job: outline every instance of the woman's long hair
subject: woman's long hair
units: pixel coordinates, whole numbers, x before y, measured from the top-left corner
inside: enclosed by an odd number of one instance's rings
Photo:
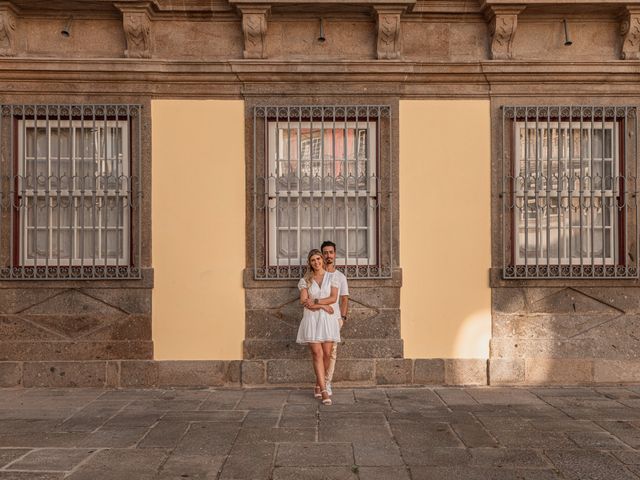
[[[322,259],[322,252],[317,249],[312,249],[308,254],[307,264],[307,268],[304,277],[306,283],[308,288],[309,287],[314,274],[314,271],[310,263],[311,258],[316,255],[320,255]],[[324,258],[323,263],[324,265]]]

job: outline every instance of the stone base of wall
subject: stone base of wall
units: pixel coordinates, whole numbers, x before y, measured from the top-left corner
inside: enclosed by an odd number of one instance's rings
[[[308,385],[315,380],[309,359],[279,359],[275,360],[210,361],[164,361],[142,360],[10,362],[0,362],[0,387],[98,387],[102,388],[147,387],[222,387],[297,386]],[[480,359],[340,359],[337,364],[334,379],[335,386],[418,385],[487,385],[487,360]]]
[[[89,387],[112,388],[139,387],[225,387],[304,386],[315,381],[310,361],[302,359],[279,359],[275,360],[199,361],[164,361],[142,360],[12,362],[0,362],[0,387]],[[417,385],[477,386],[490,385],[494,386],[567,385],[612,385],[640,383],[640,364],[635,361],[531,358],[520,359],[343,359],[338,361],[333,383],[338,386]]]

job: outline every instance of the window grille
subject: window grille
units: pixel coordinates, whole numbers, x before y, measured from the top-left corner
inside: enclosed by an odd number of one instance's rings
[[[637,167],[637,121],[635,108],[607,106],[513,107],[502,107],[502,160],[503,278],[638,278],[638,246]]]
[[[140,105],[3,105],[0,120],[0,149],[3,161],[0,167],[0,279],[75,279],[140,278],[139,258],[141,253],[140,230]]]
[[[337,244],[337,266],[350,277],[391,278],[391,198],[390,181],[391,115],[389,106],[300,106],[268,107],[254,107],[253,123],[254,139],[253,151],[254,261],[256,279],[300,278],[305,268],[310,248],[320,248],[322,241],[331,240]],[[380,215],[385,206],[389,208],[389,216]],[[381,173],[382,165],[389,169],[389,173]]]

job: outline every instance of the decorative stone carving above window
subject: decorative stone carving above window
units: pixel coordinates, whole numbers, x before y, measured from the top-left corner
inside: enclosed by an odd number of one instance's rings
[[[155,2],[131,2],[129,3],[116,3],[115,6],[122,12],[123,18],[123,24],[126,40],[126,49],[123,55],[128,58],[151,58],[153,49],[153,25],[151,19]]]
[[[242,15],[242,25],[244,40],[244,44],[243,57],[249,59],[259,59],[266,58],[266,46],[267,18],[270,10],[270,6],[251,5],[237,6]]]
[[[377,59],[399,59],[401,56],[401,16],[407,7],[387,6],[376,5],[374,6],[377,16]]]
[[[486,7],[485,14],[489,24],[491,39],[491,59],[504,60],[513,58],[512,44],[516,33],[518,14],[526,7],[514,5],[495,5]]]
[[[242,15],[242,25],[244,37],[244,58],[266,58],[266,48],[267,18],[272,6],[299,6],[302,12],[306,6],[323,7],[329,11],[346,6],[352,6],[369,7],[376,17],[377,33],[377,59],[399,59],[401,55],[401,15],[412,8],[417,0],[358,0],[354,1],[330,0],[229,0],[229,4],[235,6]]]
[[[15,56],[16,54],[15,36],[16,24],[16,8],[9,2],[0,2],[0,56]]]
[[[627,60],[636,60],[640,59],[640,6],[627,6],[624,14],[623,14],[620,26],[621,30],[620,32],[623,38],[621,54],[621,58]]]

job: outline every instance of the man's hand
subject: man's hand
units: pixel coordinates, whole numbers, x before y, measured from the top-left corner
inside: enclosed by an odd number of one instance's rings
[[[304,305],[305,308],[312,308],[314,305],[314,301],[310,298],[308,298]]]

